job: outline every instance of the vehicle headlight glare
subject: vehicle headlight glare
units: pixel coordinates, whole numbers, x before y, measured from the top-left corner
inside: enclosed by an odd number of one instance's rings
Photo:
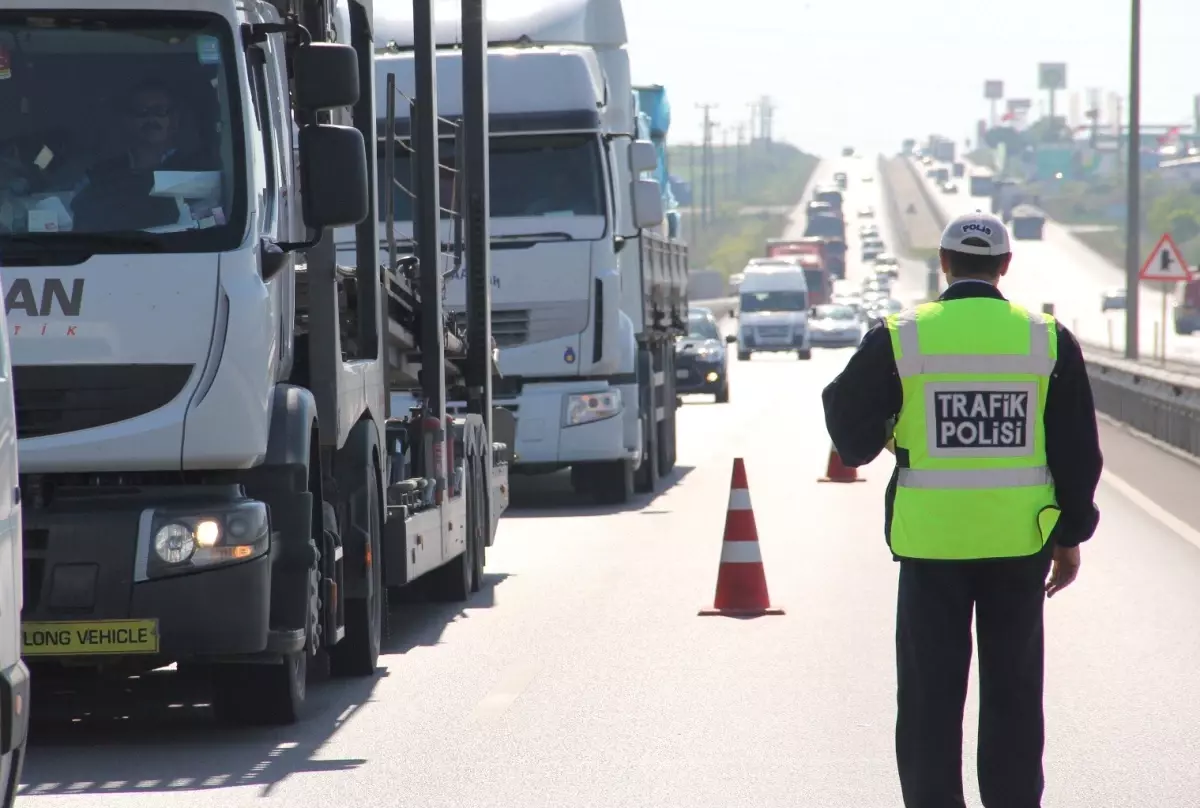
[[[163,526],[156,533],[154,537],[154,549],[159,558],[167,564],[179,564],[188,561],[195,553],[197,545],[193,532],[188,526],[178,523],[172,523]]]
[[[197,544],[203,548],[210,548],[216,545],[220,537],[221,531],[220,525],[217,521],[210,519],[205,519],[197,523],[194,533]]]
[[[622,410],[622,398],[619,390],[611,390],[600,393],[576,394],[568,396],[566,419],[569,426],[601,420],[617,415]]]

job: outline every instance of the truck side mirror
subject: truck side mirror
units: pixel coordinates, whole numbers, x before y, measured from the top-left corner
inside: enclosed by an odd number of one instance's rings
[[[368,216],[369,187],[365,143],[361,133],[356,128],[330,125],[309,125],[301,128],[299,140],[300,164],[300,182],[304,222],[309,228],[318,229],[358,225]]]
[[[658,155],[653,143],[645,140],[635,140],[629,144],[629,159],[631,171],[636,175],[643,172],[656,170],[658,165]]]
[[[725,342],[728,344],[732,344],[736,343],[738,338],[735,334],[729,334],[725,336]]]
[[[351,46],[328,43],[313,43],[297,47],[292,54],[295,106],[308,112],[352,106],[358,102],[360,95],[358,56],[356,50]]]
[[[662,223],[665,215],[663,205],[660,186],[655,180],[636,179],[632,184],[632,210],[635,226],[639,229],[654,227]]]

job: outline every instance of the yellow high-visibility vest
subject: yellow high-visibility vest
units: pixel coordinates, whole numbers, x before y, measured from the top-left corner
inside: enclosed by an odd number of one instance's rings
[[[959,560],[1030,556],[1042,549],[1058,517],[1054,485],[1046,460],[1043,417],[1049,381],[1057,358],[1057,333],[1054,318],[996,298],[965,298],[925,304],[888,318],[887,325],[903,390],[903,404],[893,432],[898,458],[907,458],[907,466],[899,468],[890,535],[892,552],[901,558]]]

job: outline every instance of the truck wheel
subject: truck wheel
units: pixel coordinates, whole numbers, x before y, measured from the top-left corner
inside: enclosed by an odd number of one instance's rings
[[[307,661],[309,654],[307,648],[285,656],[281,664],[218,664],[213,667],[213,712],[219,723],[231,726],[269,726],[294,724],[301,718],[306,702]]]
[[[329,649],[331,673],[335,676],[369,676],[375,674],[386,628],[387,612],[387,590],[382,581],[382,537],[383,521],[381,513],[380,476],[376,461],[372,461],[362,488],[353,495],[349,511],[352,519],[366,519],[365,524],[348,525],[348,529],[364,532],[368,543],[367,596],[362,598],[345,599],[345,635],[341,641]]]
[[[273,726],[294,724],[301,718],[307,703],[308,663],[317,630],[315,616],[320,610],[310,609],[305,648],[284,656],[281,662],[266,664],[232,663],[220,664],[212,666],[213,711],[218,723],[230,726]],[[319,603],[319,576],[314,569],[309,577],[309,601]],[[316,556],[316,544],[310,539],[313,551]]]
[[[804,361],[811,360],[812,356],[812,352],[811,349],[802,349],[797,352],[798,356],[798,359]]]
[[[634,476],[632,462],[626,458],[618,460],[597,463],[592,466],[591,473],[593,484],[593,494],[598,504],[607,505],[619,505],[628,503],[634,493]]]
[[[751,352],[747,351],[738,351],[737,357],[739,361],[749,361],[751,357]]]
[[[439,602],[465,602],[475,590],[476,547],[468,525],[464,551],[446,564],[430,573],[430,599]]]
[[[482,586],[486,561],[486,538],[485,533],[488,523],[488,515],[486,511],[486,499],[484,495],[487,477],[484,466],[486,457],[476,459],[475,465],[473,501],[473,507],[470,511],[474,518],[468,522],[468,531],[475,544],[475,551],[473,557],[472,593],[478,592]]]
[[[659,475],[659,469],[657,448],[653,439],[656,434],[656,425],[649,414],[642,417],[643,434],[642,439],[642,456],[640,464],[635,474],[635,490],[639,493],[654,493]]]

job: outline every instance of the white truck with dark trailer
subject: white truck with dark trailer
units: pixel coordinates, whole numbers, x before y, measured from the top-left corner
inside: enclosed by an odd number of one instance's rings
[[[24,514],[23,651],[38,682],[59,686],[136,674],[173,663],[211,678],[216,716],[239,723],[289,723],[303,710],[308,672],[328,666],[334,675],[373,676],[386,630],[388,589],[424,579],[431,597],[463,601],[480,586],[484,552],[507,500],[507,447],[493,444],[491,430],[511,432],[511,418],[489,406],[493,361],[488,324],[485,101],[476,94],[463,123],[467,194],[466,253],[472,264],[467,328],[448,330],[441,306],[431,0],[417,0],[415,115],[419,182],[414,248],[381,267],[375,189],[377,124],[372,0],[7,0],[0,9],[0,41],[9,71],[0,85],[0,245],[10,328]],[[331,229],[353,226],[355,263],[338,264]],[[481,72],[484,34],[476,24],[465,35]],[[410,413],[388,411],[397,391],[417,403]],[[469,414],[448,419],[446,399],[466,399]]]
[[[575,488],[607,503],[625,503],[636,490],[649,492],[675,465],[676,407],[674,341],[687,330],[687,247],[666,236],[661,189],[651,176],[658,163],[653,143],[639,138],[621,0],[495,0],[489,4],[488,95],[490,138],[491,314],[502,376],[496,380],[495,401],[517,419],[512,471],[537,474],[570,467]],[[454,140],[450,126],[462,113],[463,62],[461,18],[449,14],[437,19],[439,114],[446,119],[442,133],[442,165],[453,167]],[[404,6],[390,6],[386,20],[381,10],[376,30],[378,88],[391,74],[401,94],[410,94],[415,77],[411,15]],[[410,116],[405,104],[396,109],[396,177],[406,175]],[[451,271],[446,307],[460,313],[467,303],[460,272]],[[397,237],[408,237],[404,214],[397,216]],[[446,220],[442,238],[449,238],[454,225]],[[406,208],[402,193],[395,199],[398,211]]]

